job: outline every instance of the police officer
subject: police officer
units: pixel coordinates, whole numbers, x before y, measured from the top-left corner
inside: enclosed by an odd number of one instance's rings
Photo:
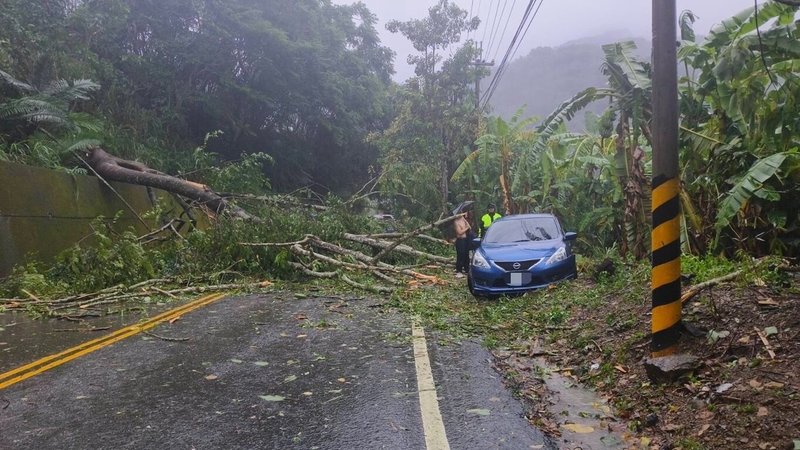
[[[492,223],[502,217],[499,213],[496,212],[496,207],[492,202],[487,205],[488,212],[482,216],[481,220],[480,229],[480,236],[482,239],[485,235],[486,230],[490,227]]]

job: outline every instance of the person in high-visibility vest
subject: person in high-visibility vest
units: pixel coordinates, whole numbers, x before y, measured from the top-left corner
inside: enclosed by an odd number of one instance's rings
[[[488,212],[482,216],[481,220],[480,229],[480,236],[482,239],[485,235],[486,230],[490,227],[492,223],[502,217],[499,213],[496,212],[496,208],[494,204],[490,202],[487,207]]]

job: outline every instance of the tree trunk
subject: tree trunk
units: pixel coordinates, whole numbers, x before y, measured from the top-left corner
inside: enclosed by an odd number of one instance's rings
[[[260,220],[242,209],[228,202],[222,197],[211,190],[208,186],[171,176],[152,169],[140,163],[121,159],[109,154],[100,148],[94,148],[89,150],[87,157],[87,162],[100,176],[109,181],[115,181],[161,189],[193,200],[207,207],[218,215],[223,212],[235,218],[250,220]]]

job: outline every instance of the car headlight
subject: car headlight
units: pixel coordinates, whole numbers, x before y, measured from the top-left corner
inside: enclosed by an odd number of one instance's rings
[[[472,265],[478,268],[487,269],[491,268],[488,262],[484,256],[478,251],[476,251],[473,256],[472,261]]]
[[[557,263],[566,259],[567,259],[567,254],[566,249],[565,247],[561,247],[550,257],[548,259],[546,263],[548,264],[548,265]]]

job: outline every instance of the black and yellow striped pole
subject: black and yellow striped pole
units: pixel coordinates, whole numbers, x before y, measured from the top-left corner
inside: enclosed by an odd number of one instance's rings
[[[653,0],[653,85],[652,100],[653,106],[652,133],[653,137],[652,252],[652,334],[651,352],[653,357],[666,356],[677,352],[677,346],[680,335],[681,318],[680,243],[680,210],[679,195],[681,190],[678,162],[678,102],[676,0]]]

